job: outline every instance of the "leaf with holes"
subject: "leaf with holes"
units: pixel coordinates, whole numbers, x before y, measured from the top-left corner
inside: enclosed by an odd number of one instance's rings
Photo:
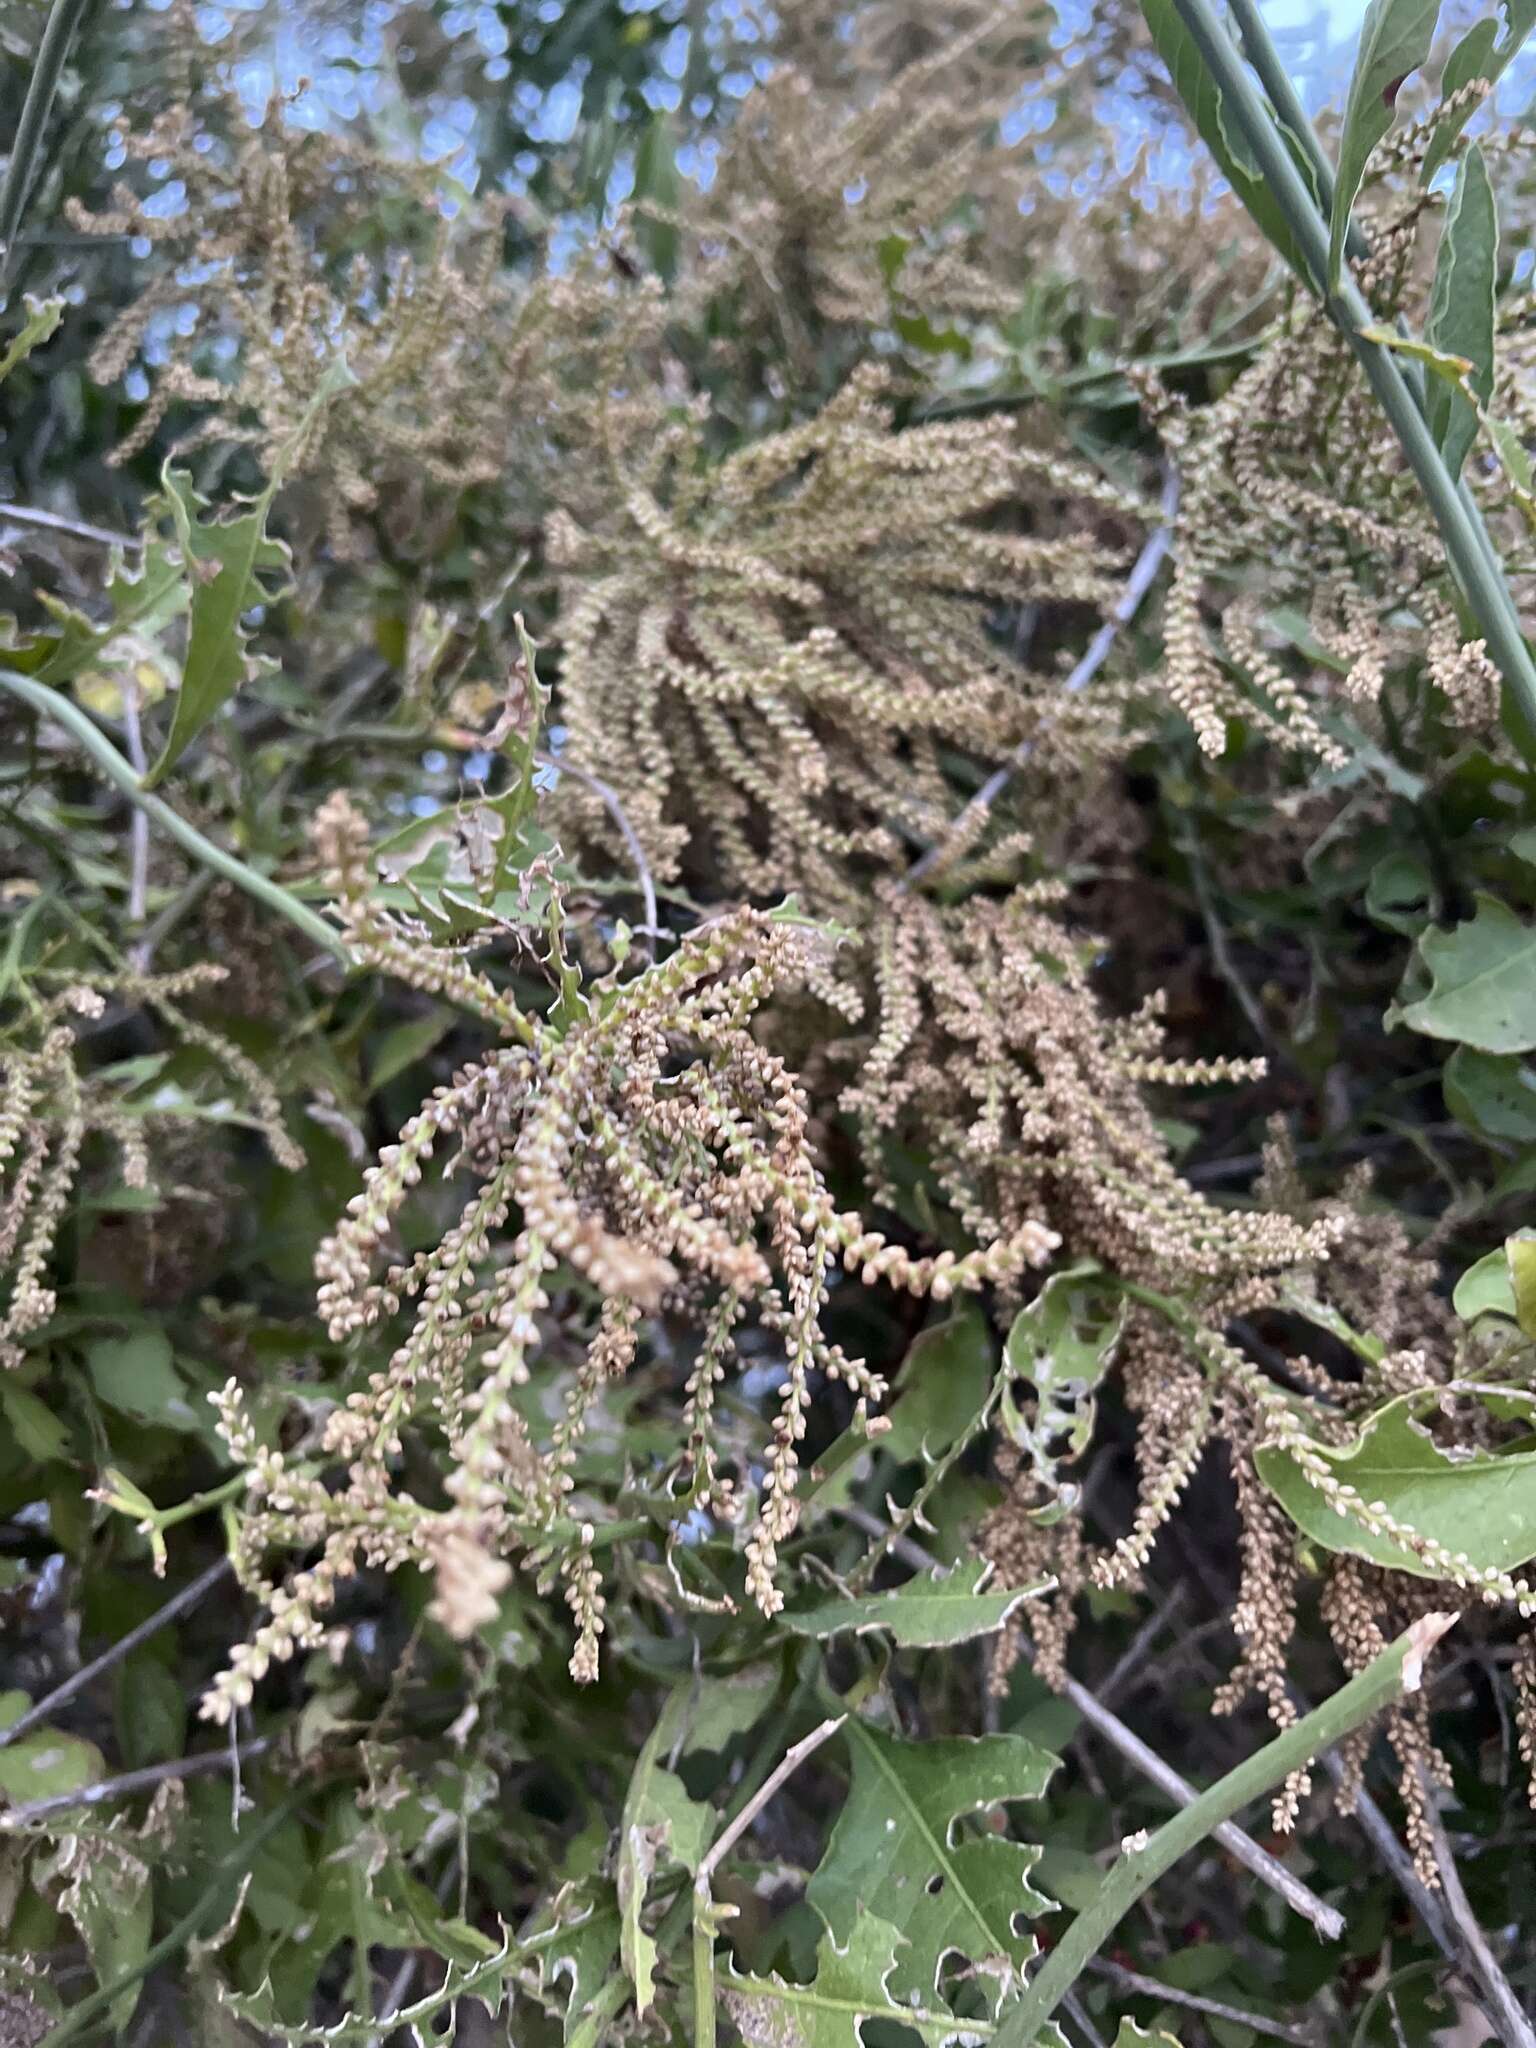
[[[1028,1456],[1041,1483],[1059,1510],[1069,1507],[1077,1489],[1063,1486],[1058,1468],[1077,1459],[1090,1442],[1096,1422],[1095,1391],[1112,1362],[1124,1323],[1125,1303],[1097,1267],[1086,1263],[1054,1275],[1014,1320],[1005,1349],[1007,1377],[1001,1405],[1001,1420],[1012,1441]],[[1034,1390],[1034,1401],[1020,1404],[1013,1382],[1029,1382]]]
[[[832,1601],[782,1616],[783,1623],[795,1634],[822,1639],[845,1633],[887,1632],[901,1648],[948,1647],[999,1631],[1022,1602],[1049,1590],[1055,1581],[1045,1580],[1031,1586],[991,1592],[985,1590],[993,1568],[981,1560],[915,1578],[894,1591],[856,1599]]]
[[[845,1729],[853,1766],[851,1786],[821,1865],[810,1880],[806,1895],[841,1944],[852,1939],[861,1907],[901,1928],[908,1942],[889,1979],[896,1999],[931,2006],[937,1997],[941,1967],[951,1952],[964,1957],[983,1980],[993,2012],[1033,1950],[1033,1940],[1015,1929],[1017,1917],[1049,1910],[1049,1903],[1027,1883],[1040,1850],[1009,1840],[972,1818],[1006,1801],[1041,1798],[1057,1760],[1021,1736],[1006,1734],[911,1743],[852,1720]]]
[[[1401,1022],[1429,1036],[1455,1040],[1492,1054],[1520,1053],[1536,1048],[1536,934],[1498,899],[1479,893],[1474,917],[1449,931],[1437,928],[1425,933],[1419,943],[1419,956],[1433,979],[1430,994],[1388,1012],[1389,1024]]]
[[[777,1975],[749,1976],[728,1964],[719,1982],[720,1998],[747,2048],[865,2048],[864,2024],[871,2020],[887,2021],[932,2048],[981,2041],[992,2030],[910,2001],[892,1988],[898,1952],[904,1945],[894,1925],[860,1906],[853,1913],[846,1938],[841,1943],[828,1929],[818,1944],[816,1977],[809,1983],[792,1982]]]
[[[1359,193],[1368,159],[1392,124],[1398,91],[1408,76],[1419,69],[1428,57],[1439,11],[1439,0],[1371,0],[1361,30],[1343,123],[1331,223],[1329,285],[1337,286],[1352,208]]]
[[[1536,1426],[1536,1394],[1453,1381],[1400,1396],[1369,1417],[1345,1443],[1316,1443],[1315,1450],[1339,1484],[1350,1489],[1363,1510],[1379,1506],[1398,1524],[1461,1558],[1478,1572],[1509,1572],[1536,1556],[1536,1450],[1496,1448],[1501,1434],[1525,1444]],[[1269,1443],[1256,1452],[1258,1474],[1290,1519],[1318,1546],[1422,1577],[1442,1577],[1443,1570],[1394,1538],[1376,1532],[1328,1500],[1287,1448]],[[1445,1449],[1432,1431],[1441,1417],[1448,1423]],[[1488,1449],[1468,1446],[1474,1428],[1488,1441]]]

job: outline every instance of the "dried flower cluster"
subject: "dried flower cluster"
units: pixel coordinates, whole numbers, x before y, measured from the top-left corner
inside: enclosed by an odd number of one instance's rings
[[[436,1573],[435,1616],[462,1637],[490,1619],[516,1552],[563,1577],[578,1631],[572,1674],[595,1678],[604,1599],[581,1494],[581,1445],[606,1384],[627,1374],[643,1339],[643,1317],[663,1313],[698,1329],[675,1461],[660,1480],[676,1495],[678,1522],[695,1510],[745,1525],[745,1594],[769,1615],[783,1603],[774,1579],[778,1548],[796,1527],[798,1450],[814,1385],[841,1382],[863,1424],[885,1381],[821,1334],[830,1265],[936,1296],[1011,1280],[1055,1249],[1053,1234],[1034,1223],[973,1254],[916,1260],[835,1207],[807,1143],[808,1105],[794,1076],[750,1035],[750,1020],[776,986],[802,972],[811,940],[802,929],[744,909],[698,928],[661,964],[579,988],[562,958],[558,893],[551,914],[551,963],[563,992],[548,1018],[526,1016],[468,960],[435,952],[422,929],[379,907],[363,820],[342,796],[317,818],[316,837],[353,953],[498,1023],[506,1041],[438,1087],[382,1155],[317,1259],[320,1310],[333,1341],[409,1322],[394,1350],[323,1422],[311,1457],[298,1464],[259,1439],[235,1381],[219,1397],[221,1431],[249,1478],[239,1566],[270,1615],[205,1700],[204,1713],[226,1719],[271,1664],[321,1640],[337,1584],[361,1566],[423,1565]],[[712,1426],[715,1395],[748,1320],[772,1340],[784,1374],[754,1510],[737,1503],[744,1481],[723,1471]],[[549,1344],[552,1275],[563,1271],[589,1283],[600,1305],[583,1361],[558,1378],[560,1414],[547,1444],[534,1437]],[[444,1172],[469,1184],[456,1218],[434,1247],[409,1258],[389,1254],[396,1219],[436,1156],[453,1147]],[[433,1507],[400,1488],[397,1471],[406,1432],[426,1430],[442,1442],[447,1502]],[[321,1558],[278,1583],[264,1574],[267,1553],[318,1547]]]
[[[58,1232],[74,1192],[89,1140],[102,1137],[117,1149],[123,1183],[138,1191],[151,1184],[150,1138],[160,1126],[173,1127],[195,1112],[134,1099],[114,1076],[82,1069],[78,1024],[101,1024],[111,1004],[124,1012],[146,1008],[182,1043],[204,1055],[243,1092],[275,1158],[291,1170],[303,1165],[303,1156],[284,1127],[278,1092],[261,1068],[226,1037],[183,1009],[184,999],[224,979],[224,968],[206,964],[166,973],[75,973],[43,966],[25,975],[9,1026],[0,1040],[0,1267],[6,1277],[9,1297],[0,1316],[0,1369],[22,1363],[25,1339],[49,1321],[56,1308],[56,1291],[47,1278]]]

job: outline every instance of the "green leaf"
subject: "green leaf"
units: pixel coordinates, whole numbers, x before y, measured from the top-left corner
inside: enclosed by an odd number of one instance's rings
[[[1466,1127],[1486,1137],[1526,1144],[1536,1143],[1536,1078],[1517,1055],[1494,1055],[1461,1044],[1452,1054],[1441,1076],[1446,1109]]]
[[[1399,1524],[1465,1558],[1478,1571],[1511,1571],[1536,1555],[1536,1450],[1500,1452],[1469,1448],[1464,1416],[1457,1427],[1457,1408],[1465,1403],[1498,1421],[1536,1427],[1536,1395],[1460,1382],[1402,1395],[1368,1418],[1343,1444],[1319,1443],[1314,1447],[1341,1483],[1354,1487],[1363,1504],[1380,1503]],[[1306,1536],[1325,1550],[1356,1555],[1391,1569],[1433,1579],[1443,1574],[1413,1551],[1337,1512],[1315,1487],[1290,1452],[1272,1443],[1255,1454],[1259,1475],[1289,1517]],[[1442,1448],[1430,1426],[1443,1418],[1450,1450]]]
[[[637,236],[653,269],[663,278],[671,278],[676,271],[679,242],[679,230],[670,220],[657,218],[645,202],[667,215],[678,211],[683,190],[676,163],[677,135],[670,116],[662,109],[653,114],[635,151],[633,196],[638,217]]]
[[[1343,121],[1331,222],[1329,277],[1330,289],[1337,286],[1351,213],[1371,153],[1392,124],[1398,90],[1407,77],[1422,66],[1429,53],[1438,16],[1440,0],[1371,0],[1363,22]]]
[[[241,622],[243,614],[269,596],[259,579],[260,571],[287,571],[290,559],[286,545],[266,537],[265,524],[276,486],[275,481],[244,511],[214,522],[197,517],[207,502],[194,489],[189,475],[172,470],[167,462],[161,482],[190,585],[190,621],[187,647],[169,735],[144,783],[156,786],[253,670]]]
[[[886,2020],[935,2048],[947,2048],[947,2043],[983,2040],[991,2030],[911,2003],[889,1988],[901,1939],[892,1923],[858,1906],[841,1946],[828,1928],[818,1944],[816,1978],[810,1983],[793,1983],[777,1975],[749,1976],[728,1963],[719,1981],[719,1995],[747,2048],[865,2048],[864,2024],[871,2020]]]
[[[536,1961],[538,1993],[546,2008],[560,2016],[564,2039],[569,2042],[595,1997],[612,1974],[620,1949],[620,1918],[611,1884],[585,1878],[562,1886],[545,1913],[541,1911],[527,1931],[526,1942]]]
[[[424,1015],[406,1020],[386,1033],[377,1045],[368,1079],[368,1091],[373,1094],[416,1064],[435,1048],[453,1027],[456,1020],[454,1011],[434,1004]]]
[[[17,1805],[81,1789],[106,1776],[103,1755],[93,1743],[45,1726],[0,1749],[0,1798]],[[13,1725],[31,1705],[28,1695],[19,1691],[0,1692],[0,1731]]]
[[[973,1302],[968,1302],[943,1322],[921,1333],[909,1347],[889,1409],[890,1429],[880,1441],[880,1449],[900,1461],[936,1461],[971,1429],[990,1391],[995,1369],[995,1346],[985,1316]]]
[[[698,1682],[677,1687],[669,1696],[658,1724],[658,1751],[685,1757],[701,1751],[723,1752],[731,1742],[754,1728],[779,1691],[780,1675],[775,1666],[763,1664],[721,1676],[702,1676]]]
[[[25,318],[22,327],[0,355],[0,382],[4,381],[20,362],[51,337],[61,321],[65,302],[61,296],[41,301],[29,294],[24,297]]]
[[[0,1409],[17,1443],[28,1457],[41,1464],[67,1457],[70,1446],[68,1427],[37,1395],[18,1385],[0,1383]]]
[[[1452,478],[1458,477],[1477,432],[1479,410],[1491,402],[1494,377],[1498,232],[1496,202],[1481,150],[1473,145],[1461,164],[1440,242],[1426,334],[1436,349],[1466,360],[1465,382],[1472,396],[1440,376],[1429,385],[1426,395],[1427,420]]]
[[[893,1592],[849,1600],[825,1602],[808,1609],[782,1614],[783,1624],[796,1634],[824,1640],[838,1634],[885,1630],[901,1648],[947,1647],[997,1632],[1021,1603],[1051,1589],[1051,1580],[1012,1590],[988,1593],[983,1590],[993,1571],[984,1561],[975,1561],[914,1579]]]
[[[87,1370],[100,1400],[121,1412],[150,1425],[188,1432],[202,1430],[205,1420],[188,1399],[185,1387],[175,1368],[170,1342],[159,1330],[144,1330],[122,1339],[101,1338],[92,1343],[86,1355]]]
[[[265,489],[241,512],[209,523],[196,516],[206,503],[193,489],[190,477],[165,466],[161,481],[191,591],[189,637],[170,731],[160,756],[145,779],[146,786],[156,786],[247,677],[252,665],[240,621],[245,612],[268,597],[258,575],[263,571],[287,571],[290,559],[287,546],[266,536],[266,519],[289,466],[303,447],[320,412],[343,390],[356,382],[344,359],[336,356],[327,367],[293,435],[276,456]]]
[[[956,1949],[976,1967],[993,2010],[1033,1949],[1032,1940],[1015,1932],[1015,1916],[1047,1910],[1049,1903],[1026,1882],[1040,1851],[967,1826],[968,1817],[1004,1801],[1041,1798],[1057,1760],[1022,1737],[1008,1734],[907,1743],[854,1719],[844,1729],[854,1763],[850,1788],[821,1865],[809,1881],[806,1896],[840,1944],[854,1940],[861,1909],[900,1926],[910,1945],[889,1978],[895,1998],[924,2005],[936,1999],[944,1955]]]
[[[1522,1333],[1529,1339],[1536,1340],[1536,1233],[1526,1229],[1506,1239],[1505,1250],[1511,1277],[1516,1318]]]
[[[1456,1315],[1469,1324],[1486,1314],[1497,1314],[1514,1320],[1516,1307],[1511,1270],[1505,1249],[1501,1246],[1483,1256],[1462,1274],[1453,1291],[1452,1302]]]
[[[1419,956],[1433,979],[1430,994],[1391,1013],[1392,1017],[1431,1037],[1452,1039],[1492,1054],[1518,1053],[1536,1048],[1536,934],[1495,898],[1479,892],[1474,917],[1451,930],[1431,929],[1419,939]]]
[[[657,1947],[642,1918],[652,1874],[669,1864],[680,1863],[691,1872],[696,1869],[714,1830],[713,1810],[691,1798],[679,1778],[660,1763],[666,1730],[665,1709],[642,1749],[631,1778],[621,1821],[617,1871],[621,1958],[635,1989],[636,2011],[643,2015],[652,2004]]]
[[[1250,159],[1245,145],[1228,130],[1223,97],[1177,10],[1175,0],[1142,0],[1142,10],[1155,46],[1199,136],[1263,235],[1305,283],[1310,283],[1310,274],[1284,213]],[[1311,167],[1276,116],[1276,123],[1307,183],[1313,183]]]
[[[1367,914],[1373,921],[1407,936],[1417,936],[1427,923],[1435,901],[1434,879],[1426,861],[1411,851],[1387,853],[1372,866],[1363,902]]]
[[[122,1763],[132,1770],[182,1755],[187,1729],[187,1702],[185,1688],[172,1669],[154,1655],[140,1654],[119,1663],[113,1676],[114,1719]]]
[[[1475,22],[1448,57],[1441,81],[1442,105],[1467,85],[1479,79],[1495,85],[1536,24],[1536,0],[1503,0],[1502,8],[1507,32],[1502,43],[1495,47],[1499,25],[1492,17]],[[1422,166],[1422,180],[1427,186],[1450,154],[1461,131],[1475,108],[1471,102],[1454,117],[1439,117]]]

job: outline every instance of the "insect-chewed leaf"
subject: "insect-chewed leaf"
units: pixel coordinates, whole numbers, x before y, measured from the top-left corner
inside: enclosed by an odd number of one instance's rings
[[[808,1884],[807,1897],[840,1943],[852,1940],[861,1907],[900,1928],[908,1943],[889,1978],[894,1997],[927,2006],[937,2000],[940,1970],[946,1956],[957,1952],[977,1971],[993,2010],[1033,1949],[1032,1939],[1015,1931],[1016,1918],[1049,1909],[1049,1903],[1027,1883],[1039,1849],[968,1828],[969,1817],[1005,1801],[1042,1797],[1057,1759],[1016,1734],[909,1743],[852,1720],[845,1728],[854,1766],[850,1789],[822,1863]]]
[[[1536,1555],[1536,1450],[1521,1449],[1536,1428],[1536,1395],[1454,1382],[1400,1396],[1369,1417],[1346,1443],[1317,1443],[1315,1450],[1341,1485],[1352,1487],[1363,1512],[1378,1506],[1397,1524],[1465,1561],[1474,1572],[1510,1572]],[[1324,1496],[1290,1450],[1272,1443],[1255,1454],[1260,1477],[1292,1521],[1317,1545],[1422,1577],[1444,1577],[1444,1566],[1343,1512]],[[1481,1408],[1484,1427],[1514,1429],[1516,1447],[1505,1450],[1469,1448],[1467,1422],[1454,1423],[1457,1406]],[[1441,1415],[1447,1419],[1446,1448],[1437,1439],[1433,1427]]]
[[[930,2048],[975,2042],[984,2037],[978,2028],[951,2015],[898,2000],[889,1987],[901,1938],[890,1922],[861,1907],[854,1912],[846,1939],[841,1945],[828,1929],[817,1949],[817,1974],[811,1983],[795,1983],[774,1975],[755,1978],[728,1966],[719,1985],[722,2000],[747,2048],[864,2048],[863,2026],[868,2019],[886,2019],[913,2033]]]
[[[1421,67],[1428,56],[1439,12],[1439,0],[1371,0],[1361,30],[1341,134],[1330,235],[1330,285],[1338,283],[1351,212],[1371,153],[1392,125],[1398,91],[1406,78]]]
[[[1054,1493],[1059,1490],[1058,1466],[1078,1458],[1092,1437],[1096,1414],[1094,1392],[1112,1362],[1124,1323],[1125,1303],[1098,1268],[1085,1264],[1054,1275],[1031,1303],[1016,1316],[1006,1343],[1005,1360],[1010,1381],[1029,1382],[1035,1397],[1022,1405],[1011,1383],[1005,1390],[1001,1410],[1003,1424],[1014,1442],[1028,1454],[1041,1481]]]
[[[1021,1603],[1050,1589],[1054,1581],[1000,1591],[984,1591],[991,1574],[990,1565],[977,1561],[917,1577],[894,1591],[857,1599],[827,1602],[782,1617],[785,1626],[796,1634],[824,1639],[844,1632],[887,1631],[900,1648],[947,1647],[998,1631]]]
[[[1429,994],[1389,1012],[1389,1023],[1402,1022],[1429,1036],[1456,1040],[1491,1054],[1521,1053],[1536,1048],[1536,933],[1500,900],[1479,892],[1474,917],[1449,930],[1431,929],[1419,941],[1419,954],[1433,981]]]

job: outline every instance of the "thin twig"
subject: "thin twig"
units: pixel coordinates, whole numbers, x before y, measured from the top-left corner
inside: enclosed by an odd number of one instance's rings
[[[1172,465],[1165,467],[1159,524],[1149,533],[1115,608],[1094,635],[1084,653],[1061,687],[1064,695],[1075,695],[1086,686],[1104,663],[1120,631],[1131,621],[1153,584],[1171,544],[1179,500],[1179,477]],[[901,886],[907,890],[932,872],[944,860],[947,847],[962,839],[979,814],[991,809],[1013,776],[1028,762],[1036,743],[1033,738],[1022,741],[1006,761],[995,770],[949,824],[943,838],[918,859],[908,871]]]
[[[82,1807],[91,1807],[159,1788],[162,1783],[227,1772],[273,1749],[274,1738],[260,1737],[238,1747],[206,1751],[133,1770],[68,1792],[60,1793],[0,1811],[0,1832],[14,1831],[58,1813]]]
[[[1254,1876],[1271,1887],[1295,1911],[1310,1922],[1323,1939],[1338,1940],[1344,1932],[1345,1916],[1329,1905],[1233,1822],[1225,1821],[1214,1830],[1211,1836]],[[1081,1684],[1067,1676],[1061,1692],[1091,1726],[1135,1768],[1181,1807],[1189,1807],[1200,1796],[1192,1786]]]
[[[846,1713],[827,1718],[785,1753],[780,1762],[723,1830],[699,1863],[695,1885],[707,1891],[714,1871],[769,1802],[802,1764],[840,1729],[848,1717]]]
[[[29,525],[107,546],[113,546],[136,551],[142,549],[143,543],[140,537],[96,526],[88,522],[42,509],[22,506],[9,501],[0,501],[0,521],[9,520],[21,525]]]
[[[618,829],[635,868],[643,906],[645,934],[653,936],[659,933],[657,897],[653,875],[642,845],[616,793],[609,784],[587,770],[542,750],[535,750],[534,761],[561,774],[568,774],[597,796],[609,813]]]
[[[1216,1828],[1422,1684],[1424,1660],[1456,1618],[1455,1614],[1425,1614],[1319,1707],[1293,1724],[1201,1793],[1194,1802],[1151,1834],[1128,1839],[1090,1903],[1073,1920],[999,2026],[994,2048],[1031,2048],[1064,1997],[1134,1904],[1183,1857],[1215,1833]]]
[[[27,1709],[14,1723],[0,1731],[0,1749],[52,1718],[58,1709],[163,1628],[196,1605],[232,1570],[227,1556],[211,1566],[174,1595],[144,1621],[126,1633],[97,1658],[82,1667],[40,1701]]]
[[[1299,2048],[1315,2048],[1317,2034],[1310,2028],[1286,2025],[1260,2015],[1148,1977],[1103,1957],[1096,1957],[1087,1965],[1092,1972],[1114,1983],[1119,1990],[1171,2003],[1227,2021],[1275,2039],[1297,2044]]]
[[[1337,1940],[1344,1932],[1345,1917],[1325,1902],[1233,1822],[1223,1822],[1211,1837],[1314,1927],[1324,1939]],[[1178,1806],[1189,1806],[1199,1796],[1194,1788],[1148,1747],[1132,1730],[1083,1686],[1068,1676],[1062,1694],[1120,1755]],[[922,1547],[904,1536],[890,1543],[890,1553],[915,1570],[932,1573],[936,1562]],[[866,1510],[851,1503],[840,1505],[838,1512],[872,1534],[884,1534],[884,1525]]]
[[[785,1753],[778,1764],[729,1821],[698,1865],[693,1891],[694,2048],[713,2048],[716,2040],[711,1882],[713,1873],[772,1798],[805,1761],[845,1724],[846,1713],[827,1718]]]
[[[1536,2048],[1536,2031],[1496,1958],[1467,1898],[1442,1819],[1438,1811],[1433,1787],[1425,1783],[1425,1812],[1433,1842],[1444,1902],[1464,1955],[1464,1971],[1472,1977],[1485,2012],[1504,2048]]]
[[[149,843],[148,817],[140,807],[133,806],[130,816],[130,853],[131,859],[128,916],[130,924],[136,928],[144,923],[147,906]],[[141,780],[148,771],[139,712],[139,693],[137,681],[125,671],[120,680],[125,736],[129,760]],[[148,965],[134,957],[132,963],[142,973]]]
[[[1134,1674],[1149,1649],[1167,1623],[1178,1614],[1187,1596],[1187,1590],[1181,1581],[1174,1588],[1144,1622],[1127,1648],[1098,1687],[1096,1697],[1106,1709]]]

